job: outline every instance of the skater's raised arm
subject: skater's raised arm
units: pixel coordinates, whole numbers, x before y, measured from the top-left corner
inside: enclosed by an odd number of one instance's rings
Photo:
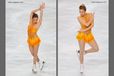
[[[40,18],[38,23],[39,23],[40,26],[42,24],[42,22],[43,10],[40,10]]]
[[[41,8],[40,6],[40,8],[33,10],[30,15],[30,20],[29,25],[33,24],[32,23],[32,19],[33,13],[34,13],[40,10]]]
[[[32,11],[32,13],[34,13],[42,9],[40,8],[42,7],[38,8]]]
[[[45,8],[45,3],[41,3],[43,4],[39,7],[41,7],[40,12],[40,18],[38,23],[39,23],[40,26],[42,23],[43,9]]]

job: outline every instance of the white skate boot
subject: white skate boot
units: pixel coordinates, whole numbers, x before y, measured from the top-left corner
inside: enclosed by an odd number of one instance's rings
[[[37,71],[36,64],[33,64],[32,72],[33,71],[35,74]]]
[[[84,71],[84,65],[82,64],[80,64],[80,73],[83,73]]]

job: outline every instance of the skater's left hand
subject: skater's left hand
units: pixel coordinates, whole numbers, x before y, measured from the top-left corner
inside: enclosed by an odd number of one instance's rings
[[[42,9],[46,8],[45,7],[45,3],[43,2],[40,7]]]

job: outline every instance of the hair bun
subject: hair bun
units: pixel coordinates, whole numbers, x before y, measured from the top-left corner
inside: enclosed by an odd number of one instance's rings
[[[32,14],[35,15],[35,13]]]
[[[85,4],[81,4],[80,6],[85,6]]]

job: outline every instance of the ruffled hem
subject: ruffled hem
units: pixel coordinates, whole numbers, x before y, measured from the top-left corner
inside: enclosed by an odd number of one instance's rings
[[[80,40],[84,40],[87,44],[88,43],[92,41],[95,40],[93,35],[91,34],[93,33],[91,33],[87,35],[83,33],[78,33],[77,37],[76,38],[76,39]]]
[[[38,36],[33,39],[28,38],[27,42],[28,42],[30,46],[34,46],[40,44],[41,41],[39,37]]]

